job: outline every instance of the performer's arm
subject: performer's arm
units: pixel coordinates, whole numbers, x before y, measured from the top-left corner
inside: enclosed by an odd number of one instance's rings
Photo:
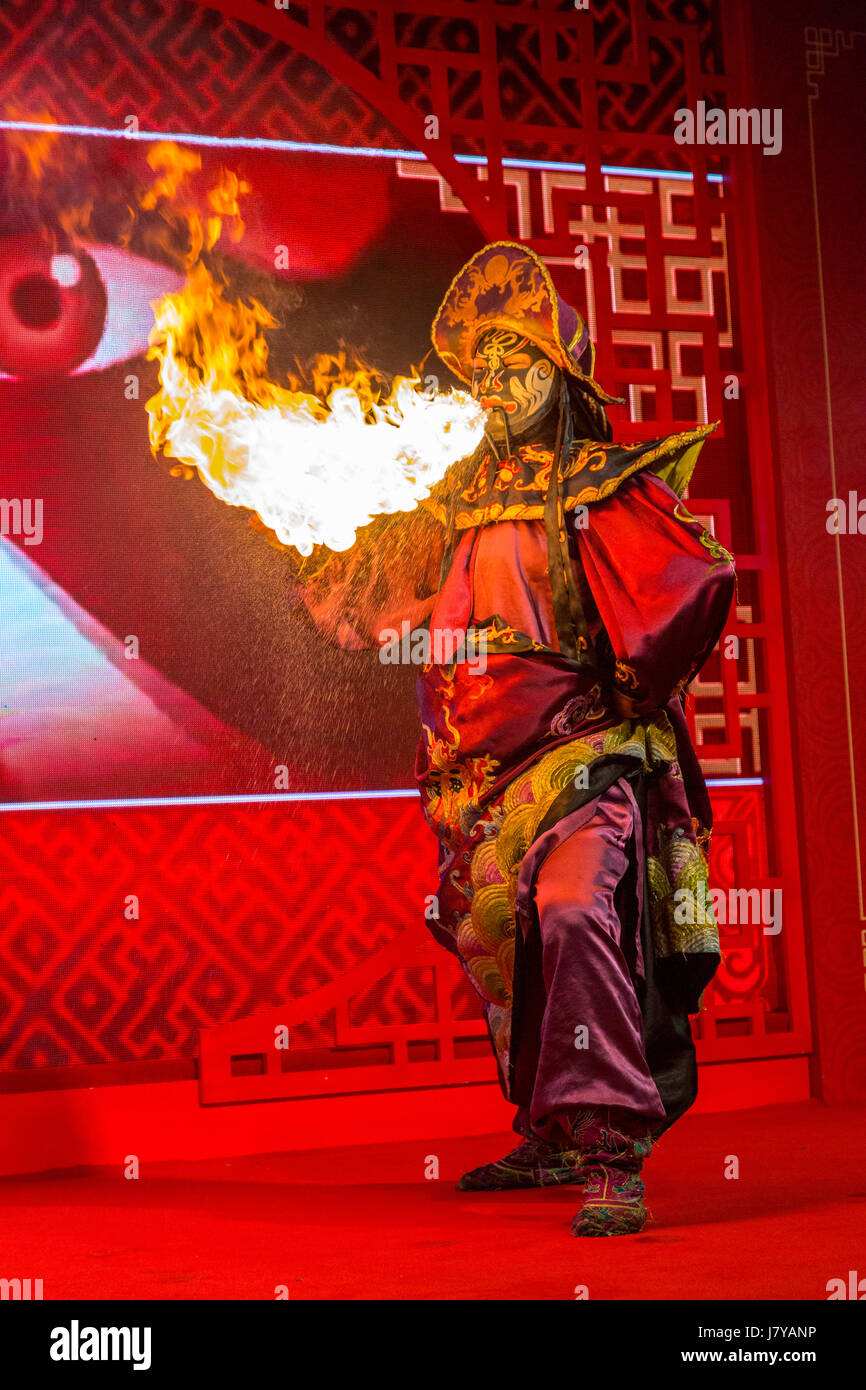
[[[385,629],[399,630],[404,620],[414,629],[429,619],[438,585],[444,538],[443,526],[422,507],[409,515],[390,519],[386,525],[361,537],[349,551],[331,554],[322,566],[294,575],[290,584],[294,600],[303,603],[319,630],[334,644],[353,651],[380,646]]]
[[[579,557],[613,653],[612,685],[618,710],[628,718],[664,706],[674,691],[696,675],[714,647],[724,627],[734,592],[735,575],[732,557],[689,513],[686,506],[660,478],[647,470],[634,475],[603,503],[589,508],[588,526],[578,532]]]

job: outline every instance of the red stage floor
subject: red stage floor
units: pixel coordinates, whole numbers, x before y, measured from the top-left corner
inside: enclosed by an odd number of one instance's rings
[[[640,1237],[576,1241],[568,1230],[577,1195],[566,1190],[486,1195],[460,1194],[452,1184],[463,1170],[506,1150],[491,1136],[301,1152],[148,1166],[137,1181],[105,1168],[0,1180],[4,1232],[0,1276],[43,1278],[45,1298],[272,1299],[277,1286],[286,1285],[292,1299],[574,1299],[577,1285],[586,1285],[590,1299],[720,1298],[826,1300],[828,1279],[866,1276],[866,1106],[823,1107],[813,1103],[684,1118],[657,1149],[647,1169],[649,1204],[656,1220]],[[425,1164],[432,1153],[439,1158],[440,1180],[424,1179]],[[723,1176],[731,1154],[739,1157],[739,1180]]]

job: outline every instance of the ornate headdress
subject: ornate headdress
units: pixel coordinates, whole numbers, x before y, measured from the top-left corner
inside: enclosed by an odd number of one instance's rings
[[[544,508],[544,522],[548,545],[548,559],[554,614],[561,653],[578,661],[589,648],[580,598],[575,587],[563,518],[562,475],[572,447],[576,417],[586,416],[596,439],[610,440],[612,427],[603,407],[620,400],[608,394],[594,378],[595,349],[583,317],[559,296],[546,265],[535,252],[516,242],[494,242],[484,247],[471,258],[452,281],[434,320],[431,332],[433,345],[443,362],[465,383],[471,386],[475,349],[482,336],[491,329],[509,329],[530,340],[564,372],[564,381],[575,384],[574,401],[570,390],[560,392],[558,426]]]
[[[490,328],[508,328],[530,339],[577,382],[582,390],[601,404],[619,403],[621,399],[608,394],[594,378],[595,348],[582,315],[559,296],[546,265],[535,252],[516,242],[494,242],[484,247],[471,258],[452,281],[434,320],[431,334],[434,347],[445,364],[466,384],[471,384],[473,352],[479,340]]]

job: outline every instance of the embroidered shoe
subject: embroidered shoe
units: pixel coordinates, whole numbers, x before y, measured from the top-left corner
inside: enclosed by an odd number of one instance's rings
[[[638,1173],[625,1171],[614,1166],[597,1165],[587,1169],[582,1205],[572,1223],[573,1235],[591,1237],[636,1234],[643,1230],[649,1217],[643,1202],[644,1185]]]
[[[580,1153],[585,1179],[582,1204],[571,1225],[574,1236],[601,1236],[638,1234],[650,1218],[643,1201],[644,1185],[640,1175],[644,1158],[652,1151],[652,1137],[646,1123],[638,1117],[606,1109],[581,1111],[575,1114],[570,1124],[570,1131]]]
[[[460,1191],[495,1191],[541,1187],[577,1185],[583,1182],[582,1156],[578,1150],[546,1142],[530,1136],[502,1159],[481,1166],[463,1175],[455,1186]]]

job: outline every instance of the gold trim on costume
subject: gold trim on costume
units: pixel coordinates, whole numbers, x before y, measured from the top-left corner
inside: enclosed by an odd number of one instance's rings
[[[565,511],[607,499],[627,480],[637,472],[649,468],[660,460],[673,459],[673,468],[658,470],[657,477],[667,471],[676,482],[676,467],[682,458],[689,458],[689,473],[704,441],[717,427],[715,422],[666,437],[651,449],[641,444],[630,446],[600,444],[594,441],[579,442],[561,474],[566,483],[584,472],[601,471],[616,449],[626,460],[634,454],[632,463],[626,462],[618,474],[563,497],[562,504]],[[501,521],[539,520],[544,518],[544,500],[553,457],[552,450],[536,446],[525,446],[518,455],[503,460],[493,480],[493,491],[537,494],[530,500],[509,503],[492,501],[455,510],[454,528],[461,531]],[[475,476],[459,497],[470,504],[484,494],[490,454],[481,461]],[[447,504],[431,500],[424,503],[443,525],[447,523]],[[531,480],[524,481],[517,476],[516,460],[534,465]]]

